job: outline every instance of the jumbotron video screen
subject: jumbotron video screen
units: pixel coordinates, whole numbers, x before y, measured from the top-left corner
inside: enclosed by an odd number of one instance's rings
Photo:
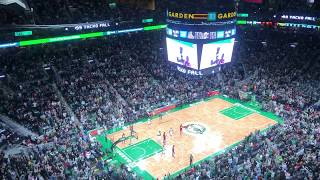
[[[167,53],[167,57],[169,62],[174,63],[178,66],[178,70],[185,73],[195,75],[199,75],[210,74],[216,72],[209,69],[211,69],[219,67],[223,64],[230,63],[232,59],[233,51],[235,40],[235,38],[226,39],[218,41],[210,42],[204,44],[200,43],[198,44],[170,38],[166,37]]]
[[[168,59],[169,61],[174,63],[179,64],[186,67],[198,70],[198,66],[197,49],[197,44],[195,44],[188,42],[177,40],[169,38],[166,38],[167,45],[167,49]]]
[[[219,41],[206,44],[203,45],[201,57],[200,70],[201,70],[216,66],[231,62],[234,44],[234,38],[230,39]]]

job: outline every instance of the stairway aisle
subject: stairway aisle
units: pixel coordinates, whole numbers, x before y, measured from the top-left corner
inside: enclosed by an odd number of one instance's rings
[[[2,114],[0,114],[0,120],[8,125],[8,127],[10,127],[12,131],[13,131],[22,136],[29,136],[34,138],[38,138],[39,136],[39,135],[35,133],[23,126],[16,122],[12,119],[7,116],[6,116]]]
[[[53,86],[55,91],[58,96],[59,99],[63,105],[64,107],[65,105],[68,114],[70,115],[71,119],[71,120],[75,121],[76,124],[80,127],[81,127],[81,130],[83,130],[83,128],[82,124],[77,117],[71,108],[69,104],[68,104],[63,96],[55,83],[53,83],[52,86]]]

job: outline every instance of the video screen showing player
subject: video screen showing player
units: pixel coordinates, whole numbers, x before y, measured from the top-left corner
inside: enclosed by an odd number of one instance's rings
[[[170,38],[166,38],[167,46],[168,60],[174,63],[175,63],[194,69],[198,69],[197,50],[197,45],[195,44],[183,41],[175,40]]]
[[[212,43],[206,44],[203,45],[203,48],[201,57],[200,70],[208,68],[227,63],[231,62],[232,55],[233,51],[234,43],[234,38],[225,40],[219,41],[217,41]]]

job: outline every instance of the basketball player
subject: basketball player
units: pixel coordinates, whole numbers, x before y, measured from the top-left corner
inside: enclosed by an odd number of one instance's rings
[[[211,65],[216,65],[214,64],[219,65],[224,64],[224,52],[221,56],[221,58],[219,58],[220,54],[220,49],[222,48],[218,47],[216,52],[216,56],[215,60],[213,60],[215,59],[211,60]]]
[[[123,133],[122,136],[122,138],[125,138],[125,133]],[[122,144],[125,144],[125,139],[123,142],[122,140]]]
[[[173,136],[173,128],[170,128],[169,131],[170,138],[171,137]]]
[[[181,123],[180,126],[180,137],[182,135],[183,127]]]
[[[162,135],[160,129],[157,134],[157,140],[160,145],[161,143],[162,138],[161,135]]]
[[[190,162],[190,167],[192,165],[193,161],[193,155],[191,153],[189,158]]]
[[[163,149],[161,153],[161,156],[165,156],[166,151],[166,147],[164,146],[163,145]]]
[[[186,62],[185,60],[184,64],[186,67],[191,67],[190,61],[189,60],[189,56],[186,56]]]
[[[134,132],[133,125],[130,125],[129,130],[130,128],[130,135],[133,136]]]
[[[173,145],[172,148],[172,157],[175,158],[175,145]]]
[[[167,133],[163,132],[163,146],[167,145],[166,144],[166,134]]]
[[[183,55],[183,49],[184,48],[180,47],[180,60],[178,56],[177,58],[177,62],[184,64],[184,60],[185,62]]]

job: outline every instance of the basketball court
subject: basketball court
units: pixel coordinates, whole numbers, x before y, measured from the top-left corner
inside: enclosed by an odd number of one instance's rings
[[[144,177],[144,179],[151,179],[162,178],[167,174],[175,175],[182,171],[190,168],[190,153],[193,157],[193,165],[224,151],[228,147],[232,147],[243,140],[247,136],[257,130],[263,130],[272,126],[279,122],[279,119],[270,113],[254,110],[234,100],[219,96],[206,100],[177,108],[167,113],[160,118],[158,117],[151,120],[146,120],[133,125],[136,137],[128,140],[117,143],[113,151],[113,161],[117,163],[124,163],[139,175]],[[124,136],[130,136],[131,132],[129,126],[107,135],[108,141],[103,138],[97,138],[103,145],[106,148]],[[163,147],[163,132],[165,132],[167,137],[166,145]],[[175,145],[175,157],[172,156],[172,146]],[[184,127],[181,135],[180,133],[180,125]],[[169,132],[171,127],[173,130],[173,136]]]

